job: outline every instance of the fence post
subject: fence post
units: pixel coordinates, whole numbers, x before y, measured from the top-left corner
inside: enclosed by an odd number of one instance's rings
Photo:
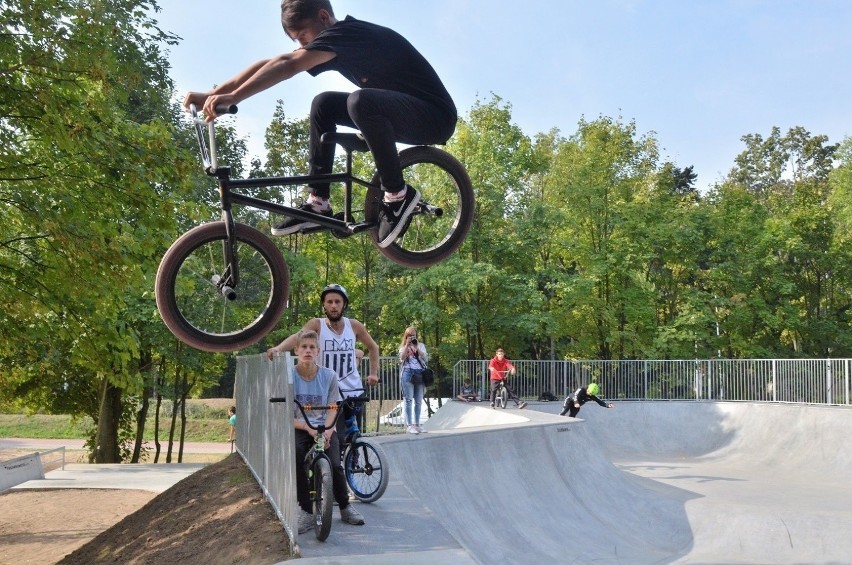
[[[826,404],[832,404],[832,394],[833,390],[832,373],[831,359],[829,357],[826,361]]]
[[[777,401],[777,359],[772,359],[771,372],[772,394],[772,400],[773,402]]]

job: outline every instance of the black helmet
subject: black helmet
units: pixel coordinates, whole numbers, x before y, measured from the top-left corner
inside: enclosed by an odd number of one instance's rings
[[[321,303],[324,303],[325,295],[331,292],[339,294],[343,297],[344,303],[344,309],[348,307],[349,301],[348,294],[345,288],[338,284],[329,284],[322,290],[321,295]]]

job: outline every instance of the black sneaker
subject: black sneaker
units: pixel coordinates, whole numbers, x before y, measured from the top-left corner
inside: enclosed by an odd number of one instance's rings
[[[305,221],[290,217],[272,227],[271,230],[272,235],[280,236],[293,234],[307,229],[320,227],[316,223]],[[329,217],[333,217],[333,212],[330,207],[324,211],[319,211],[310,203],[307,202],[298,207],[299,210],[307,211],[320,214]]]
[[[396,202],[384,202],[379,215],[378,236],[378,247],[385,248],[389,246],[408,228],[408,221],[420,200],[420,194],[413,188],[407,185],[407,190],[404,199]]]

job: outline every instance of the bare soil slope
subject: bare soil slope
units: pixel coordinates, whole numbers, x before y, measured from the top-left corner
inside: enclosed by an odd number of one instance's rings
[[[23,492],[15,491],[0,495],[0,508],[4,533],[0,535],[0,562],[81,564],[104,563],[138,564],[153,563],[207,564],[212,563],[269,564],[289,559],[289,545],[284,529],[239,455],[233,454],[222,461],[205,467],[159,495],[145,491],[65,490]],[[13,532],[5,527],[17,523]]]

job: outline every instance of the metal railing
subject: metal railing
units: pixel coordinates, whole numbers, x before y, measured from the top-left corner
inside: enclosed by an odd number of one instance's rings
[[[237,357],[235,389],[237,412],[236,446],[283,525],[290,541],[291,550],[297,548],[298,517],[295,490],[295,477],[293,417],[291,402],[270,404],[271,397],[283,397],[292,398],[292,384],[290,378],[292,362],[289,355],[276,356],[270,363],[265,354]]]
[[[560,400],[570,392],[593,381],[601,386],[603,396],[609,399],[632,400],[721,400],[758,401],[850,405],[850,379],[852,375],[852,359],[705,359],[701,360],[621,360],[513,361],[517,374],[509,379],[509,385],[521,398],[536,399],[549,392]],[[488,369],[489,360],[461,360],[453,368],[453,396],[459,394],[463,381],[469,379],[483,399],[488,397],[490,387]]]

